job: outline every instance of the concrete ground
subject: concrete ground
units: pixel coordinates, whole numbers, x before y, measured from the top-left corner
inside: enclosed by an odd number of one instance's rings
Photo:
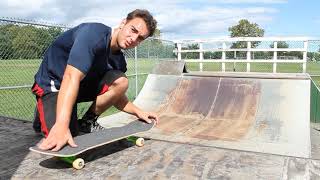
[[[0,164],[0,179],[112,179],[315,179],[320,179],[320,162],[319,158],[320,146],[320,132],[314,128],[318,125],[311,125],[312,154],[312,158],[299,158],[269,154],[248,152],[242,151],[169,142],[153,140],[148,140],[144,147],[131,146],[123,141],[119,141],[88,152],[80,156],[86,160],[86,165],[84,169],[80,170],[75,170],[67,164],[51,157],[30,152],[28,148],[36,143],[41,137],[34,134],[30,123],[7,118],[0,118],[0,154],[1,159]]]

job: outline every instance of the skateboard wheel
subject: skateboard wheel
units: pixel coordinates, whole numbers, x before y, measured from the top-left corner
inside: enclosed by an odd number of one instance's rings
[[[140,147],[144,145],[144,139],[142,138],[138,138],[136,141],[136,145]]]
[[[83,168],[85,164],[83,159],[81,158],[76,158],[78,159],[74,160],[72,164],[75,169],[79,169],[78,170]]]

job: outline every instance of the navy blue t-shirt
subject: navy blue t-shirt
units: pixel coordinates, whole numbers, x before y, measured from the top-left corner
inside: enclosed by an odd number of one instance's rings
[[[92,88],[97,87],[104,75],[109,70],[119,70],[125,73],[126,71],[126,62],[123,53],[112,54],[110,47],[110,42],[112,29],[109,27],[99,23],[83,23],[61,34],[49,47],[46,51],[42,62],[38,71],[35,76],[35,82],[44,90],[44,94],[51,92],[55,92],[59,90],[65,69],[68,64],[78,69],[86,75],[84,79],[80,83],[80,87],[90,87]]]

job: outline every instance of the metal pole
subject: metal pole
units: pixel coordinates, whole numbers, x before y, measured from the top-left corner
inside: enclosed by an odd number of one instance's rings
[[[278,59],[277,54],[277,50],[276,52],[277,46],[277,41],[275,41],[274,44],[274,48],[275,52],[274,50],[273,60],[276,61]],[[276,73],[277,65],[277,64],[275,61],[273,64],[273,73]]]
[[[233,62],[233,70],[235,73],[236,69],[236,62]],[[236,60],[237,54],[236,56],[236,51],[234,51],[234,60]]]
[[[135,92],[135,97],[137,97],[138,93],[138,72],[137,57],[137,47],[135,47],[135,77],[136,75],[135,80],[135,88],[136,94]]]
[[[182,60],[181,59],[181,43],[179,43],[177,44],[178,50],[178,61]]]
[[[308,41],[304,41],[304,45],[303,60],[303,73],[306,73],[306,69],[307,57],[308,45]]]
[[[203,43],[199,43],[200,57],[200,61],[204,60],[203,59]],[[201,61],[199,65],[200,71],[201,73],[203,70],[203,64]]]
[[[222,60],[226,60],[226,50],[225,52],[226,46],[226,42],[223,42],[222,47],[223,51],[222,52]],[[224,63],[223,61],[222,65],[221,69],[222,67],[222,72],[225,72],[225,68],[226,70],[225,65],[225,61]]]
[[[251,60],[251,41],[248,41],[247,44],[247,50],[248,48],[247,53],[247,59],[248,61]],[[247,72],[250,72],[250,63],[251,62],[247,63]]]

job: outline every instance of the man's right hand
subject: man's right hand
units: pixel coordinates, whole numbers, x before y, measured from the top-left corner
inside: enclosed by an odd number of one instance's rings
[[[73,139],[69,128],[65,128],[60,126],[56,123],[51,129],[47,138],[46,138],[40,143],[39,148],[39,149],[44,150],[59,151],[64,145],[68,143],[71,147],[77,147]]]

